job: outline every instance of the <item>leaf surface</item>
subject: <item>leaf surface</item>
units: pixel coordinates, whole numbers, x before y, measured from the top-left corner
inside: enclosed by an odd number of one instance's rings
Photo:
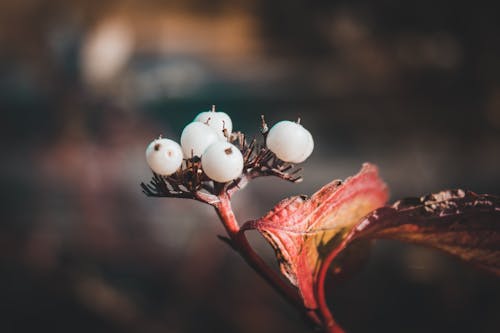
[[[356,175],[347,179],[343,182],[336,180],[326,185],[309,198],[305,196],[296,196],[283,200],[271,211],[259,220],[247,222],[243,227],[242,231],[256,229],[269,241],[276,253],[282,273],[286,276],[291,283],[297,287],[306,307],[314,310],[318,305],[318,300],[315,291],[318,272],[328,254],[337,247],[348,236],[355,225],[366,215],[375,209],[384,205],[387,200],[388,195],[386,186],[379,177],[377,168],[370,164],[364,164],[362,170]]]
[[[399,240],[411,243],[424,245],[436,248],[456,256],[477,266],[500,275],[500,198],[489,195],[479,195],[471,191],[455,190],[448,190],[417,198],[411,198],[398,201],[391,206],[387,206],[377,209],[368,215],[354,228],[349,236],[349,240],[382,238]]]

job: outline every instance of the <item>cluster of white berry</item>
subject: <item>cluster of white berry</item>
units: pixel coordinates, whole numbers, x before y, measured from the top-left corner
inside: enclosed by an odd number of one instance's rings
[[[216,112],[213,108],[212,111],[202,112],[195,117],[194,121],[186,126],[181,135],[180,145],[175,141],[161,137],[151,142],[146,150],[146,159],[151,169],[158,175],[167,176],[171,175],[184,166],[183,161],[197,157],[201,159],[201,168],[208,177],[214,181],[222,183],[228,182],[237,178],[242,174],[244,166],[244,159],[241,150],[231,143],[232,123],[231,119],[225,112]],[[281,121],[276,124],[267,132],[266,142],[267,148],[271,151],[280,159],[286,162],[300,163],[309,157],[313,150],[314,144],[312,136],[308,130],[298,123],[289,121]]]

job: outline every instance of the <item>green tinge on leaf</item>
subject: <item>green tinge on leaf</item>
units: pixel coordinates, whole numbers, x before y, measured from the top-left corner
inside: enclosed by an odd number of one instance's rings
[[[271,211],[265,216],[258,220],[249,222],[243,226],[243,230],[256,229],[269,241],[276,253],[282,273],[297,287],[303,299],[305,307],[312,309],[317,308],[317,297],[315,291],[319,269],[330,252],[335,249],[365,215],[384,204],[387,200],[387,188],[378,175],[378,170],[374,165],[364,164],[362,170],[356,175],[347,179],[343,182],[336,180],[323,187],[310,198],[303,196],[296,196],[283,200]]]

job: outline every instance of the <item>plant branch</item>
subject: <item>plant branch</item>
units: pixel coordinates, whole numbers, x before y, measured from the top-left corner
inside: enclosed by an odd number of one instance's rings
[[[328,272],[329,267],[334,258],[346,247],[350,240],[350,234],[332,252],[330,252],[323,262],[318,273],[318,277],[316,281],[316,298],[318,302],[319,311],[325,325],[325,332],[334,333],[344,333],[344,330],[337,324],[332,315],[326,301],[325,288],[325,283],[326,275]]]
[[[219,217],[230,238],[233,249],[239,253],[247,263],[281,295],[288,301],[300,309],[315,326],[322,326],[322,322],[318,316],[313,310],[307,309],[303,306],[303,302],[295,289],[289,285],[271,268],[266,264],[263,260],[254,250],[248,241],[243,230],[241,230],[232,209],[229,196],[226,192],[219,194],[219,201],[214,206]]]

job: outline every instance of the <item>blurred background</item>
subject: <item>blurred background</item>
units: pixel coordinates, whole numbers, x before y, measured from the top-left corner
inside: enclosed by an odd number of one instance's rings
[[[305,165],[303,184],[287,184],[275,179],[258,179],[233,199],[239,220],[257,219],[282,198],[299,193],[309,194],[329,181],[356,173],[364,161],[376,162],[391,190],[391,200],[457,187],[500,195],[500,22],[493,8],[450,1],[275,1],[71,0],[0,1],[0,145],[3,156],[0,166],[0,296],[0,332],[310,332],[297,313],[215,236],[223,232],[212,209],[197,202],[146,198],[138,185],[152,177],[143,157],[146,145],[160,134],[178,141],[182,127],[213,104],[231,115],[236,129],[251,135],[257,134],[261,113],[270,123],[299,117],[315,138],[316,149]],[[334,313],[348,332],[498,332],[500,328],[500,280],[432,250],[382,240],[375,245],[364,266],[348,280],[331,283],[327,294]],[[274,262],[272,250],[254,234],[252,241],[267,260]]]

